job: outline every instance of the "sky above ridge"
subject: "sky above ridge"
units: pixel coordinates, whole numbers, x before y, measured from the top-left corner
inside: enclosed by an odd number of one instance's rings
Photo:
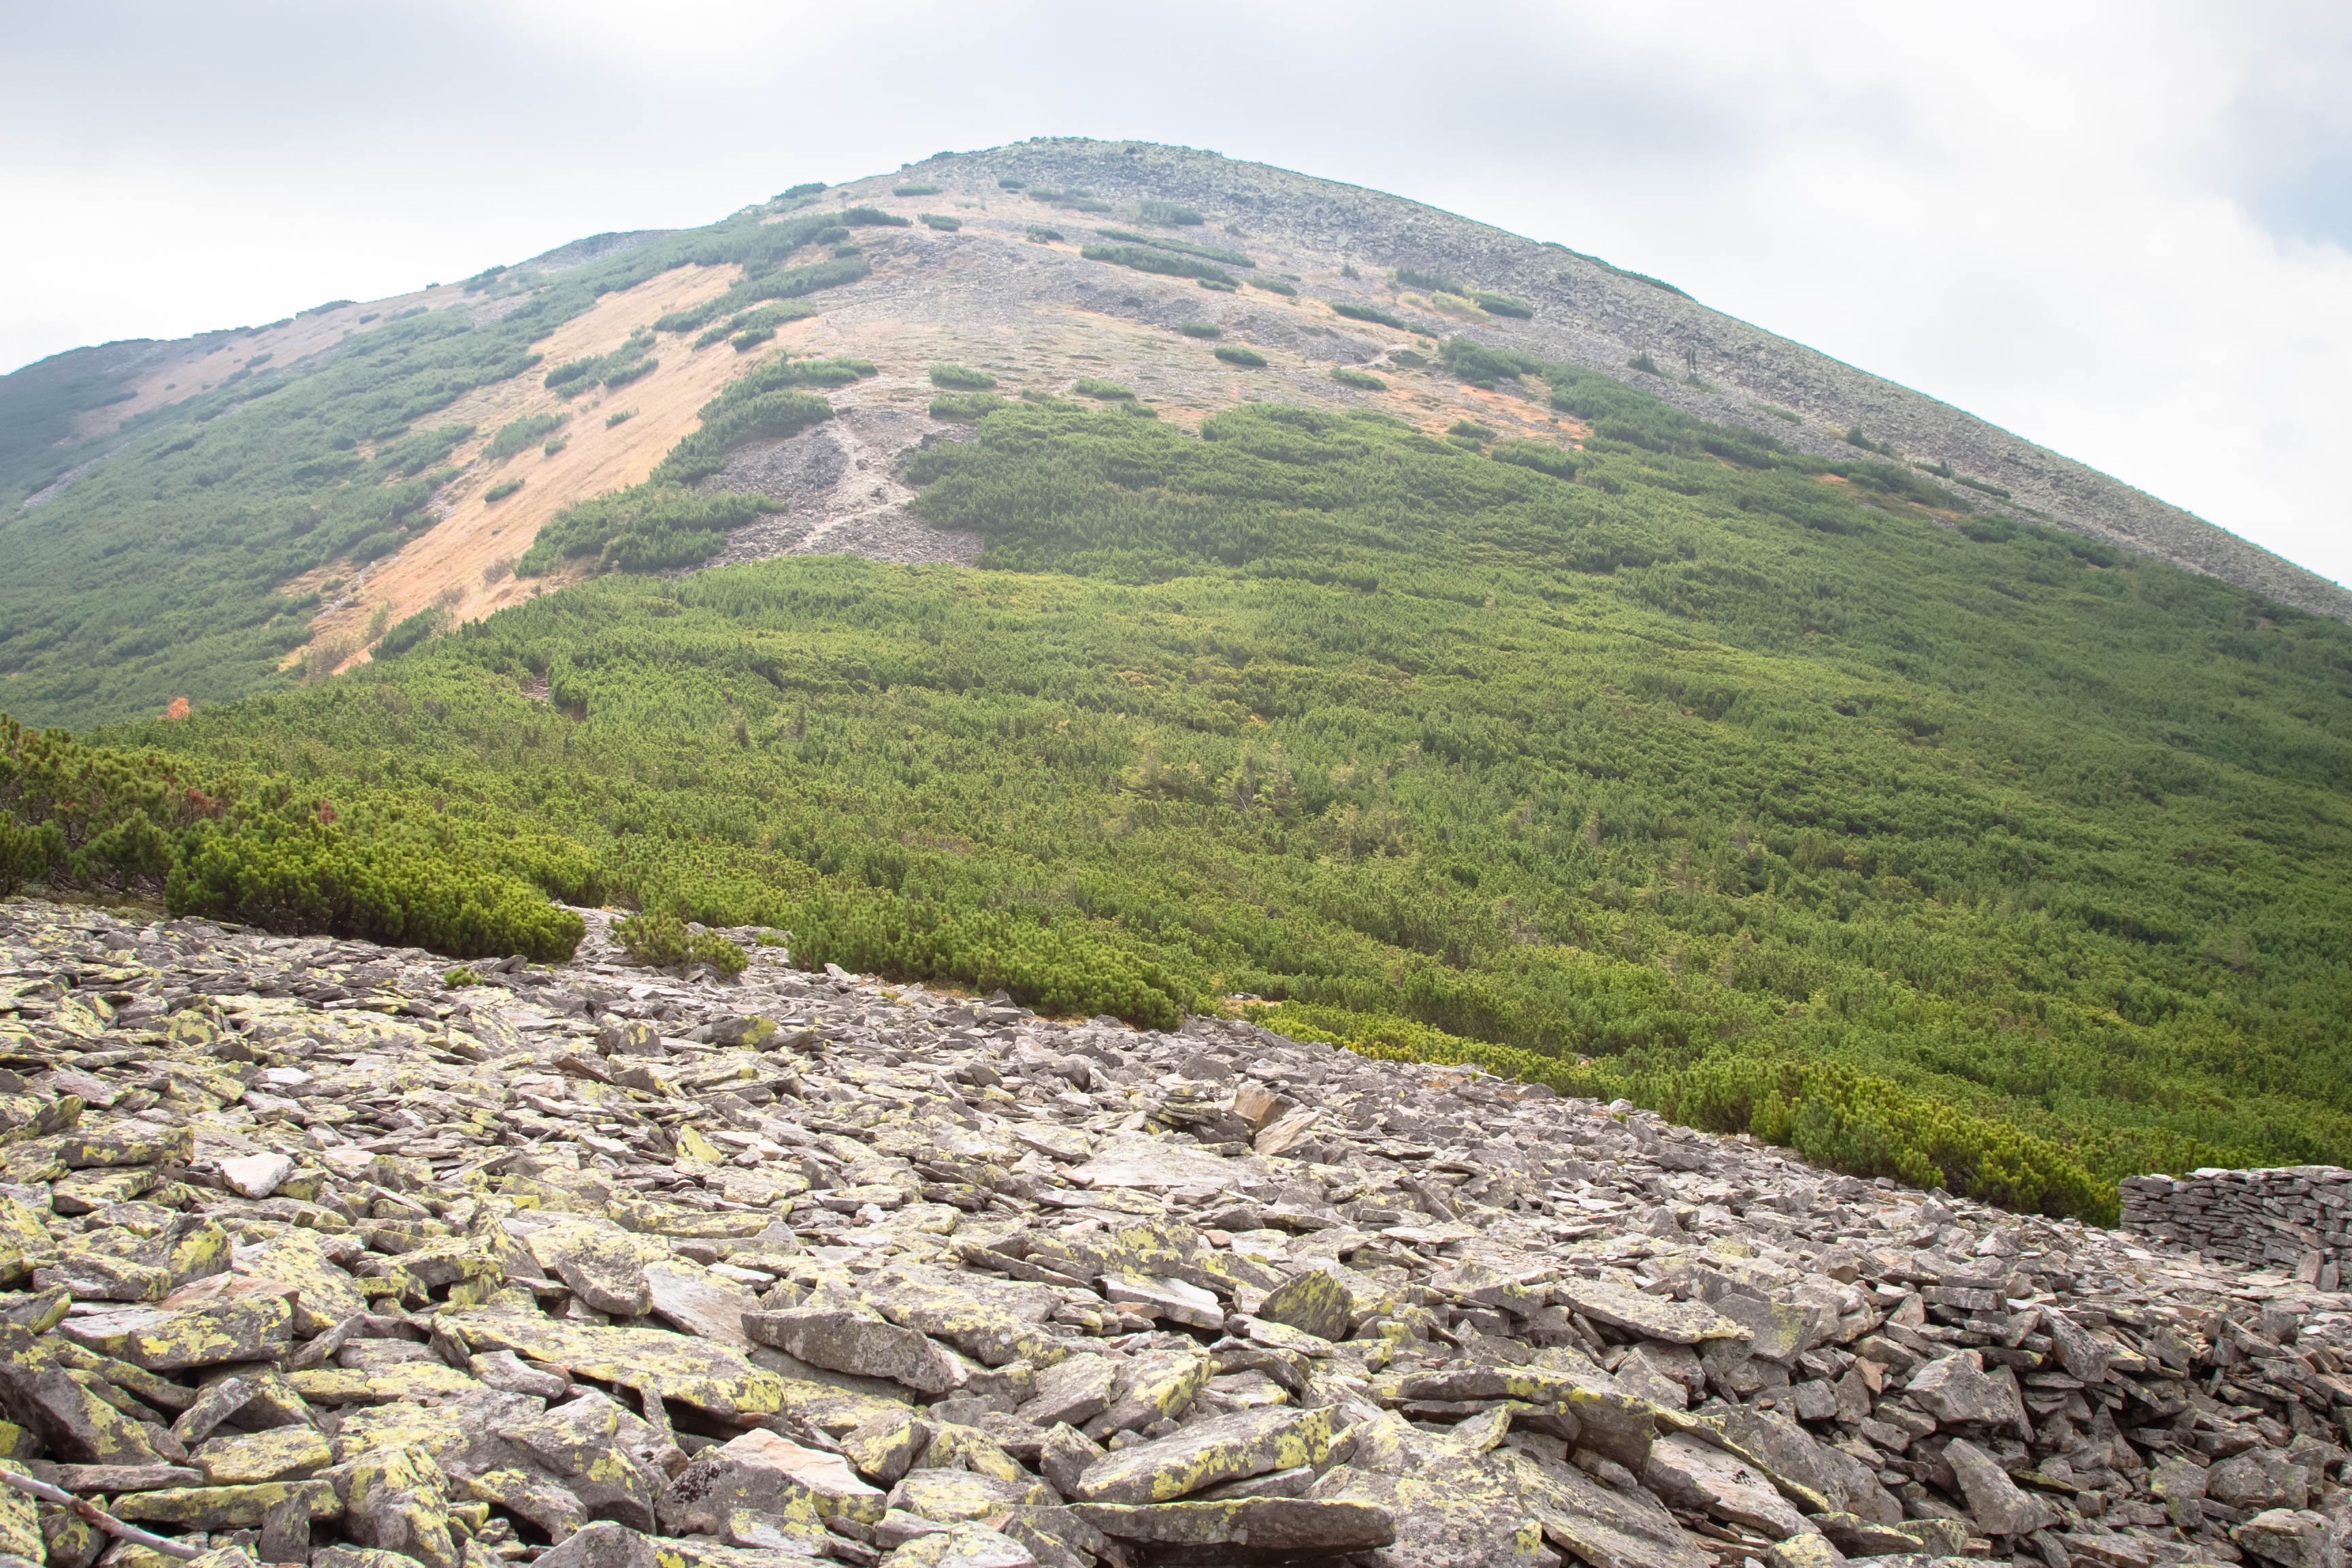
[[[1030,0],[983,7],[886,0],[817,8],[736,0],[409,0],[403,4],[5,2],[13,68],[0,190],[16,239],[0,271],[0,370],[84,343],[256,323],[333,298],[373,298],[459,277],[601,230],[701,224],[795,183],[883,173],[933,153],[1058,134],[1173,142],[1390,191],[1668,279],[1710,306],[1953,404],[2181,506],[2338,582],[2352,584],[2352,489],[2341,474],[2352,416],[2352,8],[2336,0],[2084,0],[1905,8],[1829,0],[1491,3],[1466,14],[1385,2],[1121,8]]]

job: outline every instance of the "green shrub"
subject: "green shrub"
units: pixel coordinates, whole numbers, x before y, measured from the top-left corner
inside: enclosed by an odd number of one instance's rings
[[[1350,366],[1336,366],[1330,373],[1331,379],[1342,384],[1360,390],[1384,392],[1389,389],[1387,383],[1377,375]]]
[[[566,437],[558,437],[544,443],[541,449],[544,458],[551,458],[568,447],[570,438]]]
[[[619,411],[609,416],[605,423],[605,427],[609,429],[635,416],[638,411],[634,408]]]
[[[1219,339],[1223,335],[1223,328],[1212,323],[1200,321],[1189,321],[1180,325],[1178,331],[1184,335],[1198,339]]]
[[[749,521],[762,511],[781,510],[784,503],[763,497],[739,494],[700,495],[676,484],[649,481],[562,508],[541,530],[514,567],[518,576],[542,575],[564,560],[596,557],[599,570],[638,571],[661,570],[700,563],[724,544],[727,530]]]
[[[613,922],[609,932],[635,962],[652,967],[671,968],[695,962],[706,963],[731,978],[748,967],[748,956],[740,948],[713,931],[689,931],[685,922],[673,914],[649,910]]]
[[[700,427],[677,443],[654,472],[654,480],[687,485],[717,472],[724,464],[729,450],[747,440],[787,437],[832,415],[833,409],[824,399],[795,388],[847,384],[877,373],[870,362],[834,360],[794,360],[778,353],[730,384],[699,411]]]
[[[1751,405],[1757,411],[1790,423],[1801,425],[1802,419],[1801,416],[1795,413],[1771,405]]]
[[[1000,177],[997,183],[1000,189],[1016,191],[1024,188],[1026,182],[1013,177]]]
[[[973,421],[1012,405],[1005,399],[990,392],[978,391],[946,395],[933,399],[928,408],[933,418],[960,421]]]
[[[1132,399],[1135,395],[1131,389],[1120,384],[1103,379],[1087,377],[1074,381],[1072,391],[1076,395],[1105,401]]]
[[[1139,215],[1144,221],[1172,226],[1192,226],[1203,225],[1206,221],[1202,215],[1188,206],[1164,201],[1146,200],[1139,204]]]
[[[1244,268],[1255,268],[1256,264],[1251,257],[1234,250],[1112,228],[1098,228],[1094,231],[1099,237]]]
[[[729,341],[734,351],[739,353],[750,352],[773,340],[777,334],[772,328],[747,331],[738,334]]]
[[[1087,244],[1081,247],[1081,255],[1088,259],[1108,262],[1142,271],[1167,276],[1194,278],[1230,288],[1237,287],[1234,280],[1219,267],[1208,261],[1146,246],[1116,246]]]
[[[394,946],[412,945],[458,958],[519,953],[551,963],[570,958],[585,931],[582,918],[515,879],[435,851],[427,842],[404,835],[361,839],[309,814],[263,816],[231,833],[201,825],[193,847],[170,872],[164,891],[170,914],[230,920],[280,932],[354,938]]]
[[[861,206],[845,209],[837,216],[839,224],[852,227],[875,226],[912,227],[912,221],[906,217],[887,214],[873,208]]]
[[[1955,482],[1970,489],[2005,500],[2012,499],[2011,491],[1996,485],[1965,476],[1954,475]]]
[[[374,645],[372,657],[379,660],[395,658],[425,640],[438,630],[446,616],[446,612],[437,606],[430,606],[405,618],[390,627]]]
[[[493,459],[503,458],[541,442],[543,437],[562,426],[568,416],[541,414],[522,416],[501,426],[495,434],[485,450],[485,456]]]
[[[933,386],[954,391],[981,391],[997,386],[997,379],[988,373],[957,363],[940,363],[929,366],[929,378]]]
[[[1496,292],[1472,288],[1461,291],[1490,314],[1529,320],[1534,314],[1533,308],[1511,297]]]
[[[53,858],[62,860],[65,853],[61,834],[53,827],[25,824],[11,811],[0,809],[0,899],[16,895],[25,885],[46,879]]]
[[[1663,375],[1664,373],[1651,353],[1645,350],[1627,361],[1628,367],[1652,375]]]
[[[697,351],[722,341],[747,336],[753,339],[752,346],[773,339],[782,325],[818,314],[819,308],[797,300],[763,305],[738,312],[721,324],[703,332],[693,343]]]
[[[1401,266],[1392,269],[1391,278],[1400,286],[1425,290],[1458,294],[1465,292],[1462,286],[1447,276]]]
[[[1031,243],[1045,244],[1064,241],[1065,237],[1058,230],[1040,226],[1029,226],[1026,230],[1026,237]]]
[[[1563,479],[1572,478],[1580,467],[1572,454],[1540,441],[1526,439],[1513,439],[1498,443],[1490,454],[1496,460],[1534,469]]]
[[[1213,351],[1216,358],[1228,363],[1249,368],[1262,368],[1268,363],[1262,354],[1251,349],[1238,345],[1220,344]]]
[[[485,504],[493,504],[512,495],[524,487],[525,480],[520,477],[491,487],[484,491]]]
[[[649,357],[611,371],[605,374],[603,384],[607,389],[615,389],[639,379],[658,368],[658,360]]]
[[[1465,417],[1456,419],[1448,428],[1447,435],[1467,437],[1478,441],[1491,440],[1495,434],[1493,429],[1482,424]]]
[[[952,216],[927,213],[919,215],[922,224],[934,230],[950,232],[960,230],[962,226],[962,219]]]
[[[1251,287],[1288,298],[1297,298],[1300,292],[1295,285],[1281,280],[1254,277],[1246,280]]]
[[[1233,280],[1203,278],[1197,280],[1199,287],[1209,290],[1234,293],[1239,292],[1239,285]]]
[[[483,977],[468,967],[460,965],[445,973],[442,978],[445,987],[453,990],[463,989],[486,984]]]
[[[810,243],[820,246],[831,246],[839,244],[849,238],[849,229],[845,226],[834,224],[820,229],[811,237]]]
[[[1404,321],[1388,312],[1370,307],[1349,301],[1330,301],[1330,307],[1335,313],[1348,319],[1387,326],[1396,330],[1410,331],[1414,330]]]
[[[939,194],[942,188],[936,184],[901,184],[893,188],[893,195],[899,197],[909,197]]]
[[[803,196],[819,195],[829,188],[824,182],[808,182],[792,185],[780,194],[776,200],[791,200]]]

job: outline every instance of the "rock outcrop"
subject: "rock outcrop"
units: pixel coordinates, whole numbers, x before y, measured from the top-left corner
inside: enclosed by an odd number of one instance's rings
[[[1159,1035],[793,966],[765,945],[739,981],[631,968],[593,926],[574,963],[451,966],[425,953],[10,900],[0,920],[0,1458],[231,1568],[254,1561],[343,1568],[755,1568],[785,1557],[915,1567],[1235,1563],[1817,1568],[1994,1558],[2073,1568],[2242,1561],[2342,1568],[2352,1299],[2101,1232],[1819,1172],[1780,1152],[1456,1068],[1381,1063],[1219,1018]],[[162,1562],[66,1510],[0,1491],[0,1552],[71,1568]]]

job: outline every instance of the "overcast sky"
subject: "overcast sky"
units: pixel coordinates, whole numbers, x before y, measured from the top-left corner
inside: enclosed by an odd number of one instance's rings
[[[263,321],[335,297],[371,298],[464,275],[599,230],[699,224],[804,179],[845,180],[929,155],[1054,133],[1174,142],[1391,191],[1669,279],[1711,306],[1941,398],[2175,502],[2342,583],[2352,574],[2352,6],[2342,0],[1985,0],[1962,7],[1782,0],[1428,4],[1109,5],[1040,0],[970,4],[549,0],[328,4],[0,0],[11,59],[0,189],[12,236],[0,262],[0,368],[86,343]]]

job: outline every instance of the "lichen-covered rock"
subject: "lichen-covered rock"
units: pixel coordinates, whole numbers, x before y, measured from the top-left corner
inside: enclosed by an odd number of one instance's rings
[[[877,1523],[886,1509],[886,1493],[860,1480],[842,1457],[809,1449],[763,1430],[753,1430],[723,1445],[702,1450],[672,1479],[658,1500],[656,1510],[664,1529],[674,1533],[724,1534],[730,1516],[741,1510],[779,1519],[803,1519],[810,1522],[838,1516],[866,1524]]]
[[[170,1535],[251,1538],[259,1560],[333,1568],[492,1568],[537,1550],[548,1568],[772,1568],[778,1561],[1274,1560],[1376,1552],[1391,1568],[1585,1567],[1949,1568],[1984,1540],[2046,1568],[2136,1568],[2242,1558],[2287,1568],[2342,1568],[2347,1460],[2332,1417],[2352,1405],[2351,1301],[2302,1278],[2226,1269],[2084,1228],[1823,1174],[1779,1150],[1668,1132],[1648,1114],[1540,1095],[1472,1069],[1375,1062],[1224,1018],[1157,1035],[792,969],[765,947],[737,983],[677,982],[623,963],[598,910],[572,964],[490,966],[461,991],[425,954],[0,900],[0,1093],[1,1459],[36,1465]],[[167,1568],[47,1506],[30,1516],[54,1568]],[[2294,1205],[2352,1192],[2325,1173],[2310,1178]]]
[[[1071,1498],[1082,1501],[1131,1504],[1171,1501],[1222,1482],[1299,1466],[1318,1466],[1327,1458],[1330,1437],[1329,1410],[1279,1409],[1243,1411],[1194,1422],[1167,1437],[1109,1453],[1087,1468],[1070,1489]]]

